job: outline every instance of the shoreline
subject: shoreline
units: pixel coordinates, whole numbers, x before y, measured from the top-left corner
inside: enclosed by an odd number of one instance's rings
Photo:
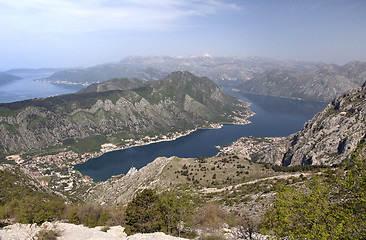
[[[173,141],[197,131],[197,130],[212,129],[219,129],[226,125],[245,125],[251,123],[248,118],[254,115],[254,113],[250,111],[249,113],[237,112],[233,112],[234,116],[231,122],[211,123],[211,124],[179,132],[173,132],[152,136],[141,137],[137,140],[133,139],[125,139],[124,144],[116,145],[109,143],[102,144],[99,150],[94,152],[85,152],[79,154],[65,148],[65,151],[56,154],[37,156],[32,156],[28,155],[23,158],[12,158],[16,156],[7,156],[9,157],[18,164],[26,168],[32,168],[32,173],[41,183],[41,184],[49,187],[54,190],[62,192],[72,192],[81,187],[95,183],[91,177],[78,171],[75,166],[82,164],[92,159],[97,158],[108,152],[123,150],[130,148],[150,145],[156,143]],[[55,163],[55,167],[51,167],[51,163]],[[65,166],[67,170],[62,170]]]
[[[135,144],[124,148],[125,147],[121,147],[117,146],[115,149],[106,151],[105,152],[99,151],[98,154],[101,153],[101,154],[97,156],[98,158],[99,157],[106,153],[111,152],[122,150],[124,150],[136,147],[147,146],[156,143],[165,142],[174,141],[182,137],[188,136],[190,134],[199,130],[212,129],[219,129],[223,127],[223,125],[246,125],[244,124],[228,123],[225,123],[221,124],[214,124],[218,126],[212,127],[207,127],[197,128],[189,130],[187,130],[182,134],[177,134],[179,135],[172,138],[162,139],[161,139],[148,142]],[[96,158],[96,157],[94,157],[89,159],[84,162],[83,163],[91,159]],[[176,132],[172,134],[174,135],[178,133]],[[83,164],[82,163],[78,163],[81,164]]]
[[[246,94],[252,94],[250,95],[260,96],[269,97],[285,99],[292,100],[307,102],[322,103],[328,103],[328,101],[322,102],[324,101],[318,101],[314,100],[306,99],[291,97],[276,96],[272,95],[267,95],[255,93],[247,92],[234,88],[230,89],[234,92]]]
[[[64,81],[60,80],[55,81],[47,80],[43,78],[44,79],[36,79],[33,81],[40,82],[44,82],[56,84],[71,85],[75,85],[88,86],[92,84],[92,83],[87,82],[79,83],[72,82],[68,81]]]
[[[101,150],[97,152],[96,156],[90,158],[84,161],[74,165],[72,165],[72,169],[75,171],[74,166],[85,163],[86,162],[92,159],[97,158],[101,156],[106,153],[122,150],[130,149],[130,148],[146,146],[156,143],[174,141],[182,137],[184,137],[199,130],[212,129],[220,129],[225,125],[244,125],[252,123],[252,122],[246,119],[255,115],[254,111],[253,113],[252,111],[246,118],[242,118],[240,122],[236,121],[235,121],[231,123],[218,123],[210,124],[210,127],[202,127],[189,130],[187,130],[183,133],[177,135],[176,136],[177,132],[173,133],[174,137],[165,139],[161,139],[142,143],[135,144],[124,148],[124,147],[117,146],[117,147],[111,150],[106,151],[102,152]],[[88,175],[85,175],[81,173],[84,177]]]

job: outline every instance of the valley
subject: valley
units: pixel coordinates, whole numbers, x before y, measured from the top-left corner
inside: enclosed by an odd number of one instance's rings
[[[140,0],[50,1],[41,0],[13,1],[0,0],[1,49],[0,72],[0,240],[281,240],[366,240],[366,1],[358,0],[327,1],[181,0],[144,1]]]
[[[246,94],[226,89],[230,94],[241,97],[240,101],[228,95],[206,78],[197,77],[188,72],[180,71],[171,74],[161,80],[142,83],[138,80],[117,79],[93,85],[86,90],[76,94],[4,104],[0,104],[3,154],[3,164],[15,164],[28,170],[27,178],[38,179],[39,189],[49,189],[73,202],[94,205],[96,211],[125,211],[139,194],[144,194],[146,189],[154,189],[159,199],[171,194],[188,197],[193,208],[204,213],[200,216],[193,212],[184,216],[184,222],[195,225],[194,230],[189,227],[185,228],[186,234],[197,234],[201,236],[223,236],[222,231],[226,230],[228,239],[236,239],[241,229],[260,232],[265,231],[259,228],[275,202],[282,189],[293,188],[306,189],[309,182],[318,177],[327,181],[345,168],[339,164],[345,164],[347,157],[362,148],[364,123],[363,105],[365,86],[350,91],[336,98],[321,111],[325,104]],[[193,156],[161,153],[164,144],[170,150],[174,144],[179,145],[183,153],[194,153],[195,146],[204,151],[209,145],[212,153]],[[150,155],[151,159],[141,165],[134,155],[125,160],[116,154],[124,151]],[[85,173],[79,166],[87,166],[100,175],[106,167],[119,171],[102,178]],[[75,221],[87,225],[96,226],[81,217],[83,209],[75,210],[79,220]],[[117,221],[130,230],[128,219]],[[108,156],[125,165],[114,165],[108,160]],[[215,222],[209,223],[210,214],[218,214]],[[191,139],[202,134],[206,139],[197,138],[197,144]],[[77,130],[80,137],[66,135]],[[121,111],[130,118],[121,118],[117,113]],[[195,144],[184,148],[186,139]],[[159,150],[157,157],[153,153],[152,146]],[[71,210],[67,210],[66,218],[71,219]],[[221,144],[213,143],[214,138],[221,139]],[[68,203],[64,208],[73,208],[73,203]],[[166,116],[161,124],[158,117]],[[239,225],[243,218],[246,225]],[[58,215],[59,220],[66,217]],[[111,220],[112,213],[106,219]],[[307,147],[314,142],[314,147]],[[68,131],[61,132],[62,127]],[[95,220],[105,224],[102,220]]]
[[[136,56],[127,57],[118,62],[114,63],[99,65],[83,69],[72,69],[57,72],[50,76],[41,80],[49,82],[88,85],[92,83],[100,83],[114,78],[123,77],[135,77],[144,81],[149,81],[159,79],[170,72],[177,71],[184,69],[198,76],[207,76],[220,86],[234,88],[246,93],[322,102],[329,102],[338,95],[353,88],[361,86],[366,80],[365,73],[365,62],[355,61],[340,66],[333,64],[328,64],[299,61],[279,60],[267,58],[242,56],[234,56],[216,57],[208,55],[202,56],[181,57],[159,56],[152,56],[148,57]]]

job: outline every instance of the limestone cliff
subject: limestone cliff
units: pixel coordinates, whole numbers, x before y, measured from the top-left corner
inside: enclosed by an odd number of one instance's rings
[[[157,134],[185,130],[207,125],[211,123],[232,122],[236,114],[243,115],[249,112],[248,105],[226,94],[215,84],[206,77],[199,78],[188,72],[175,72],[165,78],[143,87],[130,90],[119,90],[65,95],[42,99],[35,99],[5,104],[0,104],[0,155],[18,152],[27,152],[31,150],[56,145],[62,148],[79,143],[84,139],[89,138],[84,145],[90,145],[98,140],[97,145],[104,141],[112,141],[117,144],[125,137],[132,138],[138,135]]]
[[[97,184],[89,189],[79,197],[86,201],[103,205],[106,204],[108,205],[125,204],[132,200],[133,197],[137,191],[147,188],[152,188],[156,187],[156,184],[161,184],[158,179],[164,168],[174,157],[169,158],[161,157],[156,159],[152,162],[137,171],[130,171],[125,175],[121,175],[115,176],[111,178],[106,181],[97,183]]]
[[[351,90],[335,99],[321,112],[303,126],[302,130],[288,137],[275,145],[270,147],[256,156],[252,156],[254,160],[286,166],[310,164],[315,165],[331,165],[341,163],[355,149],[359,141],[366,135],[366,82],[362,87]]]

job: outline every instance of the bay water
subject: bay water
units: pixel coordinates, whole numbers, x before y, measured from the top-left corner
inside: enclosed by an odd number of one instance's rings
[[[75,166],[75,168],[85,175],[92,177],[96,181],[103,181],[114,175],[123,174],[127,173],[131,167],[141,168],[151,162],[158,157],[168,157],[173,156],[190,158],[203,157],[208,157],[216,155],[219,151],[215,146],[225,146],[230,144],[243,136],[276,137],[287,136],[301,129],[304,123],[310,119],[318,112],[322,110],[326,105],[325,103],[302,101],[234,92],[228,88],[226,92],[244,101],[251,103],[250,109],[257,114],[248,119],[253,123],[245,125],[225,125],[219,129],[201,129],[175,140],[150,144],[106,153],[99,157],[90,160],[82,164]],[[84,86],[76,85],[69,85],[35,81],[37,79],[42,79],[51,75],[53,73],[39,73],[37,74],[19,74],[18,76],[23,78],[0,86],[0,103],[4,103],[18,101],[35,98],[41,98],[63,94],[74,93],[81,89]]]
[[[175,156],[185,158],[210,157],[216,155],[219,151],[215,146],[225,146],[230,144],[243,136],[276,137],[287,136],[301,129],[304,123],[310,119],[318,112],[322,110],[326,105],[325,103],[302,101],[234,92],[229,89],[224,89],[230,94],[252,104],[250,109],[257,114],[248,119],[253,123],[245,125],[225,125],[219,129],[200,129],[188,135],[171,141],[155,143],[106,153],[99,157],[90,160],[74,167],[83,174],[92,177],[94,181],[104,181],[114,175],[126,174],[132,166],[138,169],[143,167],[158,157],[166,157]]]
[[[64,94],[75,93],[85,86],[77,85],[58,84],[46,82],[36,81],[35,80],[46,78],[52,74],[52,72],[45,72],[47,73],[27,74],[17,74],[16,76],[20,77],[23,79],[15,80],[9,83],[0,85],[0,103],[6,103],[36,98],[42,98]]]

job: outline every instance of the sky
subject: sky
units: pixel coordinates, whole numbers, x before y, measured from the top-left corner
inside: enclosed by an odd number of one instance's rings
[[[278,59],[300,60],[329,63],[333,63],[341,65],[353,60],[366,61],[366,0],[204,0],[200,1],[196,0],[0,0],[0,71],[16,68],[67,67],[86,67],[109,62],[115,62],[131,55],[149,56],[154,55],[185,56],[209,54],[215,56],[240,55],[266,57]]]

